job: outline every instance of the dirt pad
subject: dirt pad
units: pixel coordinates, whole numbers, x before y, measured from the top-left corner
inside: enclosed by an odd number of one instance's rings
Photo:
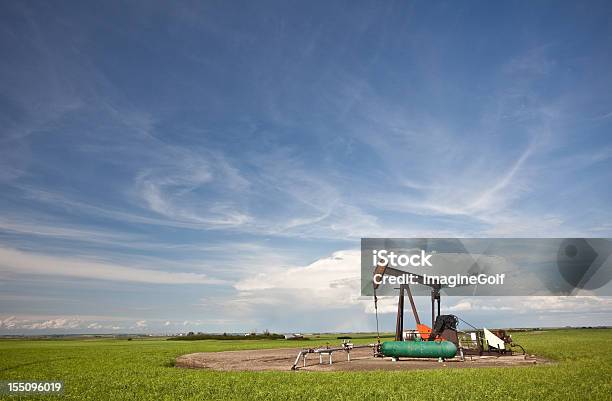
[[[499,367],[512,366],[528,366],[551,363],[550,361],[537,357],[520,355],[496,357],[466,357],[465,361],[461,361],[457,358],[441,362],[434,359],[402,359],[396,362],[391,361],[391,358],[373,358],[371,349],[355,349],[350,352],[350,361],[347,361],[347,354],[342,351],[333,353],[333,362],[330,366],[328,356],[323,356],[321,365],[318,354],[308,354],[305,368],[301,359],[298,367],[298,371],[358,371],[381,370],[403,370],[426,369],[457,368]],[[224,371],[290,371],[300,349],[292,348],[273,349],[238,351],[195,353],[181,356],[176,359],[176,366],[184,368],[197,368]]]

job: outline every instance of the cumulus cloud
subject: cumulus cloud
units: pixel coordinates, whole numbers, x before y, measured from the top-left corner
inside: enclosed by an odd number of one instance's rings
[[[0,320],[0,328],[6,328],[11,329],[16,327],[18,323],[18,322],[15,316],[10,316],[10,317]]]
[[[235,288],[239,291],[241,296],[250,298],[254,294],[283,294],[288,297],[290,293],[295,297],[319,305],[323,305],[331,303],[338,304],[351,304],[359,302],[360,286],[360,252],[356,250],[342,250],[333,253],[331,256],[320,259],[309,265],[302,267],[281,268],[241,280],[235,284]],[[260,302],[275,302],[275,296],[261,296]],[[280,304],[285,301],[277,298]]]
[[[506,311],[511,311],[518,314],[543,312],[560,314],[567,313],[596,313],[609,312],[612,308],[612,298],[595,296],[529,296],[527,297],[473,297],[468,299],[453,297],[449,298],[453,303],[445,308],[448,312]]]
[[[73,332],[97,330],[120,330],[120,326],[113,325],[108,322],[98,321],[106,319],[105,317],[88,317],[66,316],[51,316],[47,317],[41,316],[10,316],[0,320],[0,330],[10,333],[15,332],[31,331],[46,332],[54,331]]]
[[[32,323],[28,328],[35,329],[74,329],[80,327],[82,322],[77,319],[70,319],[61,318],[57,319],[53,319],[41,322],[36,323]]]
[[[344,321],[347,328],[363,327],[364,322],[370,321],[375,310],[372,297],[360,297],[360,250],[341,250],[306,266],[283,269],[258,274],[240,281],[234,286],[239,292],[236,298],[225,303],[219,303],[217,307],[225,308],[231,316],[251,316],[258,310],[265,309],[270,313],[293,321],[296,314],[308,321],[317,316],[318,311],[326,310],[327,316],[335,316],[338,321]],[[487,322],[505,327],[512,326],[511,320],[516,321],[527,315],[539,316],[545,314],[549,316],[556,316],[563,322],[580,322],[579,315],[608,313],[612,305],[612,299],[604,297],[586,296],[568,296],[564,297],[548,296],[516,297],[457,297],[443,296],[442,312],[456,314],[483,323]],[[397,298],[393,297],[379,297],[378,310],[379,315],[391,315],[397,312]],[[418,310],[426,316],[430,313],[429,298],[416,296],[415,300]],[[336,323],[327,322],[332,327],[336,327]]]

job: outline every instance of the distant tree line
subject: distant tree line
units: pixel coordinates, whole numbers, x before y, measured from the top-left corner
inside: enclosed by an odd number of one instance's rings
[[[167,340],[189,341],[196,340],[267,340],[284,339],[284,335],[276,334],[267,331],[261,334],[251,333],[247,335],[239,334],[229,334],[225,333],[221,334],[217,334],[197,333],[189,332],[187,335],[171,337]]]

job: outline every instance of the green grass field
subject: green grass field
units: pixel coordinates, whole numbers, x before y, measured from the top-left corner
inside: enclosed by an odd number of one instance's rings
[[[590,329],[586,330],[556,330],[513,334],[514,340],[525,346],[527,351],[559,361],[556,365],[505,368],[428,370],[396,372],[348,372],[326,373],[302,372],[221,372],[179,369],[172,366],[175,356],[195,352],[265,348],[313,346],[326,343],[325,338],[306,341],[260,340],[249,341],[241,340],[166,341],[160,339],[148,340],[0,340],[0,380],[64,380],[66,389],[64,396],[42,395],[29,396],[30,399],[119,400],[214,400],[218,399],[257,400],[283,399],[346,400],[531,400],[539,399],[558,400],[612,400],[612,329]],[[341,342],[334,336],[326,339],[332,344]],[[28,397],[4,396],[5,399],[24,399]],[[362,338],[357,343],[369,342]]]

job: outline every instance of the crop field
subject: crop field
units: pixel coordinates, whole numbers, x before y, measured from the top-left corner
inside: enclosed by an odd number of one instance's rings
[[[559,400],[612,400],[612,329],[578,329],[514,333],[513,338],[531,353],[555,360],[556,364],[539,366],[499,368],[358,372],[228,372],[176,368],[173,363],[176,357],[187,353],[289,347],[308,347],[341,342],[333,336],[307,341],[261,340],[212,340],[190,341],[96,339],[86,340],[0,340],[0,380],[64,380],[65,395],[2,396],[6,399],[137,400],[218,400],[225,399],[248,400],[292,399],[303,400],[530,400],[538,399]],[[372,339],[360,338],[354,343],[367,343]]]

